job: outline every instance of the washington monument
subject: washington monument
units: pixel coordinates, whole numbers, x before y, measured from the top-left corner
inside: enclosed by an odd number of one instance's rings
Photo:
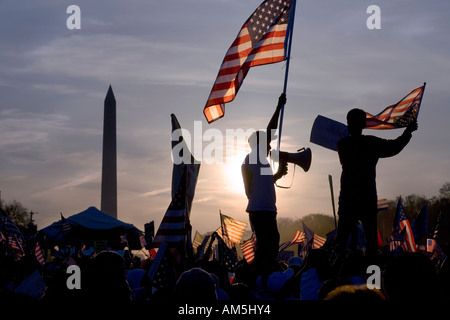
[[[103,140],[102,176],[101,195],[101,211],[117,219],[117,164],[116,141],[116,101],[111,87],[110,85],[104,102],[104,117]]]

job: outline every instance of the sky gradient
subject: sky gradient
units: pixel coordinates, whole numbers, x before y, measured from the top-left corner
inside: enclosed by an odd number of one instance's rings
[[[117,100],[118,218],[143,230],[144,223],[154,220],[157,228],[170,202],[171,164],[171,113],[175,114],[182,127],[192,132],[201,125],[203,132],[214,130],[225,135],[227,129],[260,129],[266,127],[283,87],[285,62],[251,68],[235,100],[227,105],[225,117],[208,125],[202,112],[224,55],[244,22],[261,2],[232,0],[86,1],[41,0],[37,2],[6,0],[0,8],[0,138],[0,187],[2,199],[8,202],[14,199],[38,214],[33,216],[40,229],[59,219],[61,211],[66,217],[93,206],[100,207],[101,166],[104,99],[110,84]],[[281,146],[286,151],[293,152],[302,147],[311,147],[313,156],[311,168],[307,174],[297,167],[294,177],[292,164],[283,185],[294,184],[290,189],[277,189],[277,204],[280,217],[298,218],[310,213],[332,214],[328,176],[333,175],[336,202],[339,189],[340,166],[337,153],[309,142],[312,124],[318,114],[344,123],[347,111],[356,106],[374,114],[404,97],[409,92],[427,82],[418,122],[419,126],[408,146],[397,157],[380,160],[377,169],[378,198],[389,198],[416,193],[429,197],[437,195],[440,187],[450,180],[449,118],[450,58],[450,43],[448,39],[450,3],[438,0],[418,1],[307,0],[297,2],[293,43]],[[192,229],[203,233],[214,230],[220,224],[219,211],[240,220],[248,221],[240,171],[246,145],[241,144],[225,155],[223,163],[202,164],[191,214]],[[66,8],[73,3],[81,8],[81,30],[68,30]],[[381,30],[369,30],[366,25],[368,7],[375,4],[381,8]],[[401,134],[402,129],[385,131],[364,130],[365,134],[394,138]],[[202,151],[212,142],[204,141]]]

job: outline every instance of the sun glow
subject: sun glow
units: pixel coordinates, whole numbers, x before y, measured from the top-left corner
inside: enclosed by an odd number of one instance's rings
[[[231,157],[227,158],[225,165],[225,173],[228,184],[228,189],[235,193],[244,194],[245,196],[245,192],[243,180],[241,172],[241,166],[246,156],[246,152],[241,152]]]

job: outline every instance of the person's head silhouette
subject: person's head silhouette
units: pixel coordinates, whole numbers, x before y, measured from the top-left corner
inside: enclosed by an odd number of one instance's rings
[[[366,127],[366,114],[363,110],[355,108],[355,109],[350,110],[347,115],[347,122],[349,134],[353,136],[361,135],[362,134],[362,130]]]

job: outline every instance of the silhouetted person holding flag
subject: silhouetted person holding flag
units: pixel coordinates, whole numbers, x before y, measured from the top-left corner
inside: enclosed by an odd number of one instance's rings
[[[284,175],[287,174],[287,163],[280,163],[277,173],[273,174],[272,170],[267,158],[269,154],[272,130],[276,130],[278,126],[278,120],[281,108],[285,104],[286,100],[285,94],[281,94],[275,111],[267,127],[266,132],[262,131],[257,131],[248,139],[252,151],[246,157],[241,167],[245,190],[248,200],[248,205],[246,210],[249,214],[249,218],[252,229],[255,233],[257,241],[257,248],[255,252],[255,261],[254,261],[256,272],[262,276],[262,284],[265,285],[268,277],[275,269],[277,265],[276,259],[278,254],[280,236],[278,230],[276,217],[277,213],[275,187],[275,182]]]
[[[417,130],[417,121],[415,120],[408,125],[401,136],[392,140],[383,139],[375,136],[363,135],[362,131],[366,125],[366,113],[360,109],[353,109],[348,112],[347,117],[348,130],[350,135],[340,140],[337,145],[339,158],[342,168],[340,184],[339,207],[338,212],[339,218],[336,242],[338,257],[343,259],[349,236],[357,227],[358,220],[361,220],[366,240],[366,255],[370,264],[375,263],[377,248],[377,200],[376,177],[376,166],[379,158],[391,157],[398,154],[409,142],[413,131]]]

